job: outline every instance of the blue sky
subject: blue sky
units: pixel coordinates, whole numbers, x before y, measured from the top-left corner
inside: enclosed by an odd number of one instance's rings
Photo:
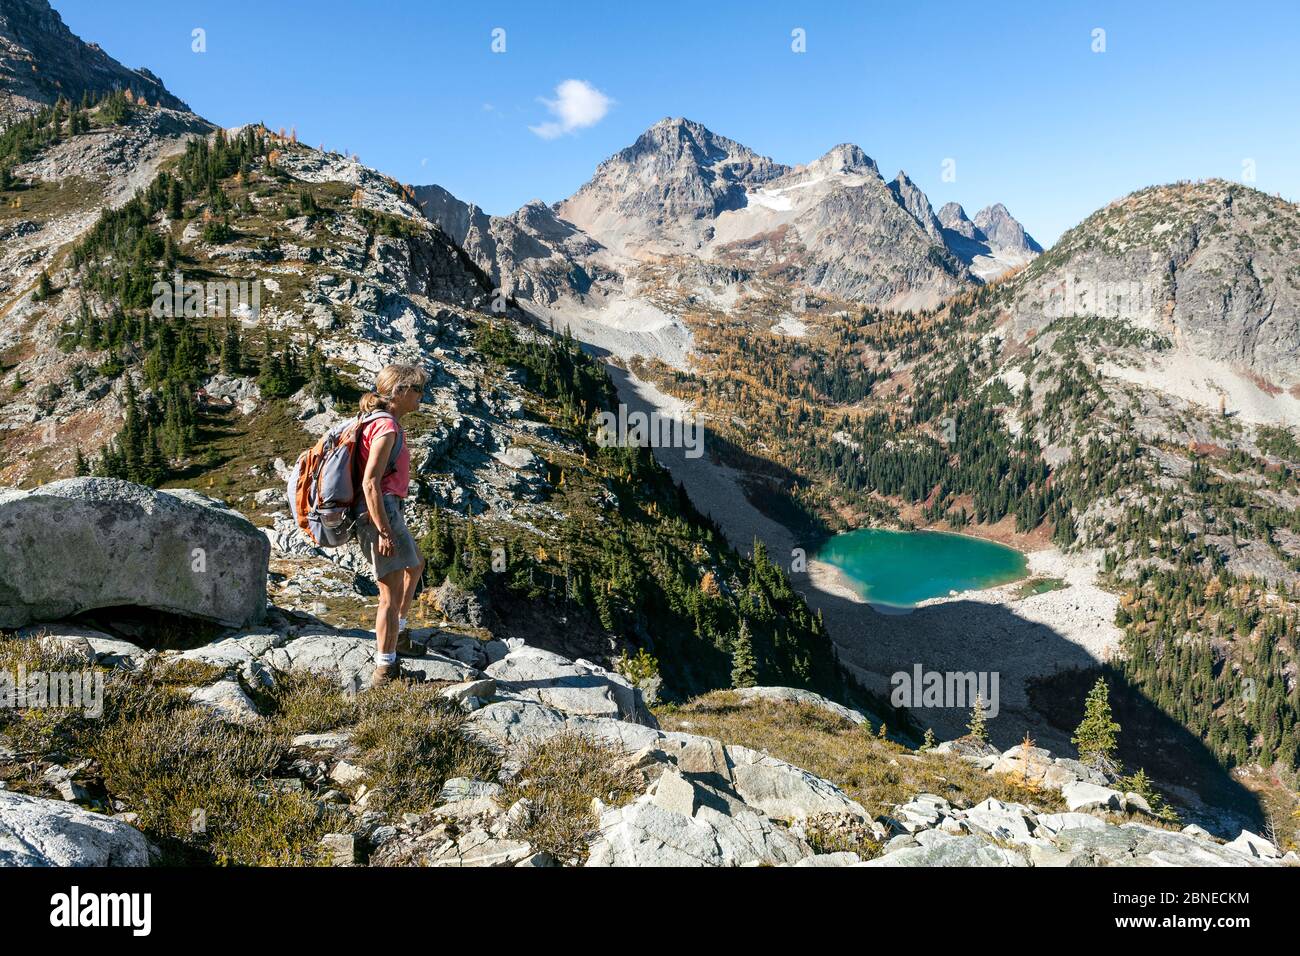
[[[1256,188],[1300,199],[1300,5],[1291,0],[1241,4],[1048,2],[790,4],[753,2],[542,3],[347,2],[343,0],[191,0],[52,0],[72,30],[130,66],[146,66],[201,115],[227,126],[253,121],[296,128],[302,141],[358,153],[364,162],[412,184],[437,183],[492,213],[508,213],[533,197],[553,202],[574,192],[603,160],[662,117],[684,115],[785,164],[809,162],[840,141],[859,144],[889,177],[904,168],[937,207],[954,199],[970,212],[1001,200],[1045,246],[1100,205],[1146,184],[1215,176],[1242,181],[1252,160]],[[545,103],[565,80],[580,80],[612,101],[599,121],[567,131]],[[807,52],[793,53],[791,32],[805,30]],[[192,51],[194,28],[206,31],[206,53]],[[496,28],[505,30],[505,53],[491,51]],[[1097,29],[1105,30],[1105,52],[1093,52]],[[944,161],[951,159],[956,180],[944,181]],[[588,121],[601,110],[578,111]]]

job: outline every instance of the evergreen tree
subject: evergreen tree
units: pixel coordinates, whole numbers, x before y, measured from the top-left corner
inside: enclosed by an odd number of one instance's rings
[[[232,375],[239,375],[242,368],[242,346],[237,323],[227,321],[220,352],[220,367],[222,372]]]
[[[183,185],[179,179],[172,179],[168,195],[168,217],[173,220],[178,220],[183,218],[184,210],[183,204],[184,200]]]
[[[981,696],[977,694],[972,710],[970,720],[967,726],[969,736],[977,741],[988,743],[988,737],[986,724],[987,720],[985,709],[985,704]]]
[[[732,687],[736,689],[755,686],[758,682],[757,667],[753,649],[751,631],[747,620],[742,618],[732,645],[732,662],[731,679]]]
[[[1113,720],[1109,700],[1109,689],[1103,678],[1099,677],[1086,698],[1084,716],[1071,739],[1078,749],[1081,757],[1084,761],[1095,764],[1112,762],[1117,745],[1117,736],[1121,727]]]

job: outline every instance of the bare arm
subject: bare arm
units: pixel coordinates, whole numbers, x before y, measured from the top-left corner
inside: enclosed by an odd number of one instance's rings
[[[381,484],[396,438],[396,433],[390,432],[376,438],[371,445],[364,475],[362,481],[362,489],[370,519],[380,534],[378,545],[381,554],[387,555],[392,553],[391,531],[383,502]]]

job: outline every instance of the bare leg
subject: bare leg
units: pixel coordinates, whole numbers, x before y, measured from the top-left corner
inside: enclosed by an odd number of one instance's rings
[[[409,617],[410,608],[424,568],[423,559],[418,567],[405,569],[404,573],[405,577],[399,616],[405,618]]]
[[[395,653],[397,643],[399,610],[401,606],[404,586],[404,573],[399,570],[380,578],[378,582],[380,593],[375,625],[377,652],[382,653]]]

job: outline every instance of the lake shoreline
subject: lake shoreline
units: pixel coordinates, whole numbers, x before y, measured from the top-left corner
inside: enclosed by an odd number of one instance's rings
[[[847,585],[883,614],[911,609],[933,599],[1024,582],[1030,577],[1027,554],[1019,549],[983,537],[934,528],[909,530],[879,527],[866,527],[844,531],[828,539],[812,553],[812,559],[840,570],[839,583]]]

